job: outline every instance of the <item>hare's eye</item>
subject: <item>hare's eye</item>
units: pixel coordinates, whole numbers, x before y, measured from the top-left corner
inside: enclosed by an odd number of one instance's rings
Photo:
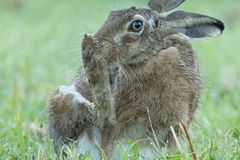
[[[132,32],[137,32],[141,31],[143,27],[143,23],[142,20],[137,20],[133,21],[130,25],[128,30]]]

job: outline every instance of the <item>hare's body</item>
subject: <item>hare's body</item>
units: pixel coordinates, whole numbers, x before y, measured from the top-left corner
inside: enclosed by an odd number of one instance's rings
[[[119,68],[117,72],[113,76],[115,80],[112,85],[112,92],[115,98],[117,122],[118,122],[115,126],[109,125],[104,126],[102,133],[95,128],[91,134],[95,135],[93,142],[96,140],[104,146],[111,153],[113,152],[114,144],[119,141],[127,144],[127,140],[131,139],[135,141],[140,140],[142,141],[138,144],[144,149],[146,145],[149,150],[152,147],[154,153],[153,145],[150,148],[150,140],[146,137],[150,137],[154,140],[154,131],[161,146],[167,144],[171,145],[174,142],[169,125],[176,129],[176,134],[178,131],[179,120],[180,120],[190,123],[193,117],[194,112],[198,105],[200,86],[200,82],[196,57],[192,50],[191,46],[185,41],[175,36],[173,36],[165,39],[166,49],[154,55],[149,55],[145,63],[137,65],[126,65]],[[75,83],[76,88],[80,95],[85,95],[86,99],[91,100],[89,85],[85,78],[83,78],[84,74],[80,74]],[[79,144],[85,146],[82,152],[93,147],[87,147],[91,140],[85,135],[79,138]],[[71,93],[70,88],[67,93]],[[61,113],[64,109],[63,107]]]
[[[137,140],[146,138],[147,132],[152,134],[153,129],[157,134],[159,143],[163,144],[167,144],[167,140],[170,140],[172,134],[169,125],[177,129],[180,120],[190,123],[193,117],[193,114],[198,105],[200,86],[200,82],[196,57],[193,52],[190,45],[186,42],[175,37],[166,39],[168,47],[156,55],[149,55],[149,59],[144,63],[137,66],[133,65],[123,66],[123,69],[120,68],[113,91],[115,96],[116,106],[117,124],[113,127],[106,126],[103,130],[103,144],[107,143],[110,149],[121,132],[124,134],[130,124],[131,129],[135,123],[139,124],[139,121],[144,124],[145,128],[141,132],[134,132],[140,135],[144,135],[145,137],[141,137],[133,134],[133,132],[128,135],[126,139],[131,138]]]
[[[50,97],[48,106],[49,116],[49,132],[57,147],[63,143],[67,143],[78,140],[80,144],[80,152],[84,153],[87,149],[91,149],[91,153],[97,157],[100,152],[99,147],[100,145],[110,158],[112,153],[116,153],[116,142],[126,144],[129,139],[136,141],[139,145],[140,149],[140,155],[147,157],[156,155],[156,147],[167,146],[171,148],[175,143],[172,131],[179,135],[179,122],[183,123],[190,124],[198,105],[201,83],[199,75],[197,59],[189,43],[184,39],[178,36],[179,32],[187,38],[196,39],[216,36],[220,34],[224,28],[223,22],[207,16],[185,12],[175,12],[165,17],[160,16],[158,12],[171,10],[185,0],[151,0],[149,5],[152,9],[142,8],[138,9],[134,7],[127,9],[113,11],[101,29],[93,37],[85,35],[82,44],[82,53],[84,66],[84,70],[79,73],[72,87],[62,86]],[[151,142],[156,143],[154,147]],[[154,5],[159,3],[159,7]]]

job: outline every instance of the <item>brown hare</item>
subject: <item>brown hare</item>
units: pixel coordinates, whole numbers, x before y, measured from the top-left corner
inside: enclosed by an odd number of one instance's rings
[[[111,160],[116,158],[116,143],[126,144],[129,139],[138,142],[140,155],[146,159],[154,159],[158,154],[150,142],[151,136],[158,147],[164,146],[173,147],[175,143],[170,127],[174,128],[175,132],[179,137],[179,121],[190,124],[198,107],[198,103],[200,94],[201,82],[199,74],[197,58],[188,40],[203,39],[220,35],[224,29],[224,25],[221,21],[211,17],[199,14],[180,11],[173,12],[166,16],[161,16],[161,13],[173,10],[185,0],[151,0],[148,4],[148,8],[140,8],[132,7],[127,9],[115,10],[111,12],[108,18],[102,27],[95,35],[91,36],[85,35],[82,44],[82,56],[84,68],[80,69],[78,75],[71,86],[61,86],[49,97],[48,104],[49,135],[53,140],[57,151],[62,144],[68,144],[75,141],[79,142],[79,149],[82,154],[89,149],[94,159],[100,159],[100,150],[105,152]]]

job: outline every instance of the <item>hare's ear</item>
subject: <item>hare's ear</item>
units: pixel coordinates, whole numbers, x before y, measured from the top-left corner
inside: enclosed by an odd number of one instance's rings
[[[156,11],[160,13],[166,12],[170,11],[174,9],[184,2],[186,0],[150,0],[148,4],[148,5],[151,9]]]
[[[185,37],[189,39],[203,39],[215,37],[222,34],[222,33],[224,29],[224,23],[221,21],[217,19],[207,16],[194,13],[185,12],[181,11],[177,11],[172,13],[166,17],[166,22],[169,34],[175,33],[179,33]]]

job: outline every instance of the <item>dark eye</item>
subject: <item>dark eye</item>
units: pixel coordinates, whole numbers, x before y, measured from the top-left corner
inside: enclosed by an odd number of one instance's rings
[[[143,24],[142,20],[134,20],[131,24],[129,28],[129,31],[136,32],[138,32],[142,30],[143,26]]]

